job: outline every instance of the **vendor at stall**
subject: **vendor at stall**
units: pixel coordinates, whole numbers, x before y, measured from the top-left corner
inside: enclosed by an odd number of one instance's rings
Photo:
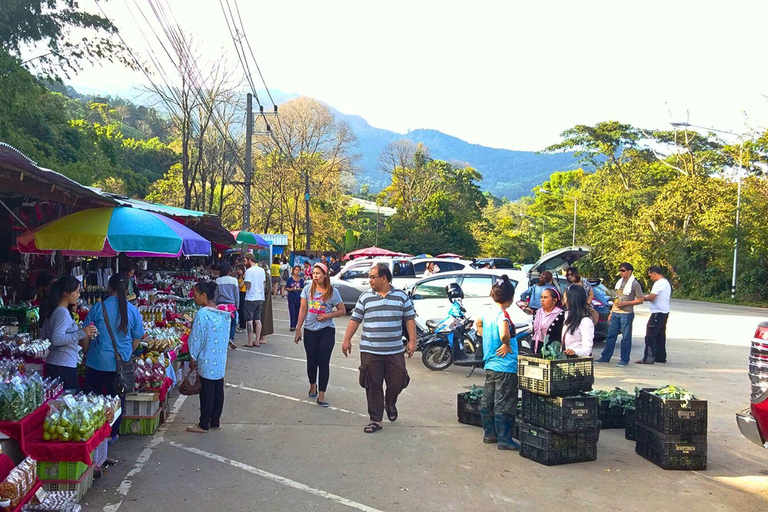
[[[78,301],[80,294],[80,282],[74,276],[64,276],[55,282],[51,287],[46,298],[46,317],[41,318],[42,328],[41,333],[43,338],[47,338],[51,344],[49,355],[46,359],[46,372],[49,377],[60,377],[66,390],[79,390],[77,367],[79,347],[81,342],[86,350],[92,336],[97,332],[93,325],[87,325],[81,330],[72,317],[69,308]]]

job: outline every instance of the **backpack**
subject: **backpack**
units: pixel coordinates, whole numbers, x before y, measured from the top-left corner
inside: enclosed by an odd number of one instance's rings
[[[287,281],[290,276],[289,269],[290,268],[286,265],[285,264],[281,270],[280,275],[281,279]]]

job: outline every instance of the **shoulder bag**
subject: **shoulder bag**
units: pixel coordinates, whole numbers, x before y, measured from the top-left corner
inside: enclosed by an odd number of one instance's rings
[[[102,311],[107,329],[115,352],[116,368],[116,375],[114,381],[114,387],[118,395],[122,395],[134,391],[136,384],[136,380],[134,362],[132,358],[127,361],[123,360],[119,353],[110,323],[105,304],[102,301]]]

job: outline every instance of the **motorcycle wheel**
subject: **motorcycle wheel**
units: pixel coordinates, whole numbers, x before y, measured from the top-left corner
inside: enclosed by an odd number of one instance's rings
[[[452,363],[453,358],[451,349],[443,345],[432,344],[425,349],[422,354],[422,361],[427,368],[434,371],[441,371],[449,367]],[[444,355],[441,357],[444,351]]]

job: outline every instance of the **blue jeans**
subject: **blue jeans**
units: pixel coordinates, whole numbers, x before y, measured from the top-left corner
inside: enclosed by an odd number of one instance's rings
[[[621,361],[628,363],[631,356],[632,340],[632,324],[634,317],[634,313],[612,313],[608,328],[606,339],[606,344],[600,359],[604,361],[609,361],[613,355],[618,334],[621,333],[622,338],[621,343]]]

